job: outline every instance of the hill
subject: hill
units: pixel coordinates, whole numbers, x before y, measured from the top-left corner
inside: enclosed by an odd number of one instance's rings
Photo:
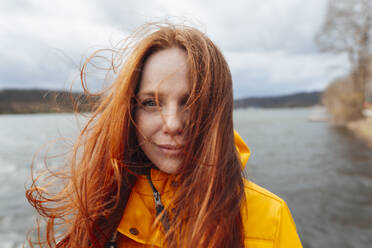
[[[254,97],[248,98],[238,99],[234,101],[234,109],[241,108],[253,107],[268,108],[272,108],[295,107],[306,107],[316,105],[321,103],[320,98],[321,100],[322,92],[316,91],[318,92],[302,93],[298,93],[289,95],[269,97]]]
[[[91,111],[91,103],[89,105],[85,95],[81,93],[72,93],[64,91],[42,90],[37,89],[29,90],[8,89],[0,91],[0,114],[11,114],[34,113],[70,112],[73,112],[74,108],[74,102],[80,103],[78,110],[85,112]],[[234,101],[235,108],[257,107],[266,108],[295,107],[305,107],[320,104],[321,92],[314,92],[310,93],[298,93],[290,95],[270,97],[258,97],[239,99]],[[94,98],[90,100],[94,103],[98,99]]]
[[[28,90],[9,89],[5,90],[0,90],[0,114],[12,114],[35,113],[69,112],[73,112],[75,107],[75,103],[79,103],[78,111],[86,112],[91,110],[86,97],[81,93],[68,92],[64,91],[42,90],[36,89]]]

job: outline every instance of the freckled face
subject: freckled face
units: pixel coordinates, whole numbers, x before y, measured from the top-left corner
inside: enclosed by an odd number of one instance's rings
[[[184,130],[185,124],[188,118],[188,114],[184,107],[189,95],[189,84],[187,80],[187,71],[186,52],[179,48],[170,48],[153,53],[145,62],[139,87],[137,98],[139,103],[135,112],[135,118],[137,126],[136,136],[139,144],[144,153],[151,161],[156,166],[162,171],[171,174],[176,172],[182,161],[182,156],[184,141]]]

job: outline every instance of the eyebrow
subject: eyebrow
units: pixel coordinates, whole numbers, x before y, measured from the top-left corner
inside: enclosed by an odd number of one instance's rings
[[[159,98],[164,97],[162,96],[167,95],[165,94],[160,92],[148,91],[144,91],[146,92],[141,92],[137,94],[137,96],[148,97],[155,97],[157,96]],[[182,94],[182,97],[189,97],[189,92],[186,92]]]
[[[144,91],[146,92],[141,92],[137,93],[137,95],[150,96],[157,96],[155,95],[161,96],[162,94],[161,93],[157,93],[152,91]]]

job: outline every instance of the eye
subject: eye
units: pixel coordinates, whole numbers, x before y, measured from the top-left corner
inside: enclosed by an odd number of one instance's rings
[[[146,111],[151,112],[155,112],[160,110],[162,106],[162,103],[154,98],[147,98],[139,102],[140,107]]]
[[[145,100],[141,102],[141,105],[145,107],[156,107],[157,105],[156,101],[154,100],[156,99],[145,99]]]
[[[182,98],[180,102],[180,105],[183,107],[185,107],[188,101],[189,97],[190,96],[186,96]]]

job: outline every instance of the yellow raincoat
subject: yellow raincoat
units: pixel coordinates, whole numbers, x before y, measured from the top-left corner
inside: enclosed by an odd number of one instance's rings
[[[302,247],[301,243],[296,231],[296,227],[286,203],[279,197],[248,180],[244,180],[245,188],[245,201],[241,206],[243,225],[245,236],[245,247],[250,248],[295,248]],[[154,199],[153,192],[146,177],[140,175],[132,191],[120,223],[117,229],[118,231],[117,243],[119,248],[130,247],[161,247],[161,243],[163,236],[162,230],[160,228],[153,230],[152,225],[156,216],[154,204]],[[168,175],[157,170],[151,170],[151,178],[156,189],[160,192],[162,202],[166,207],[169,203],[175,186]],[[245,165],[248,160],[250,153],[249,149],[239,135],[235,131],[235,142],[242,164]]]

